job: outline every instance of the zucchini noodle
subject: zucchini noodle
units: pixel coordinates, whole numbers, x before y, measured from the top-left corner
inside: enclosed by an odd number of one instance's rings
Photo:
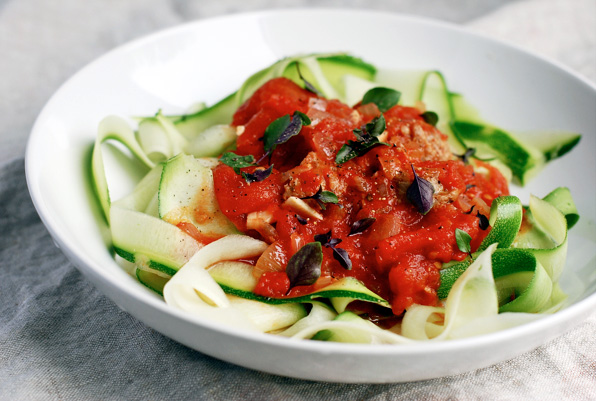
[[[476,250],[464,260],[444,263],[440,269],[441,283],[437,291],[440,303],[435,306],[415,304],[407,308],[401,320],[384,329],[349,309],[349,305],[355,301],[390,311],[392,304],[354,277],[344,277],[306,295],[276,298],[256,294],[257,279],[252,275],[253,266],[247,261],[261,256],[270,244],[241,233],[220,209],[215,194],[212,169],[218,164],[217,157],[234,148],[241,131],[229,125],[232,114],[263,84],[273,78],[286,77],[298,83],[308,82],[318,89],[324,97],[354,104],[371,88],[385,86],[403,90],[402,98],[439,115],[438,128],[447,135],[454,153],[461,154],[473,147],[477,156],[497,167],[522,185],[547,162],[568,152],[579,140],[579,135],[567,133],[551,136],[548,145],[525,142],[502,130],[483,123],[477,112],[458,95],[448,89],[445,77],[438,70],[379,74],[368,62],[343,54],[315,54],[286,58],[250,76],[237,91],[210,107],[204,107],[192,114],[168,117],[160,111],[153,116],[140,119],[136,131],[124,118],[109,116],[100,122],[92,155],[91,168],[97,201],[110,228],[113,250],[122,258],[134,264],[139,281],[162,296],[167,304],[190,314],[244,330],[275,334],[293,339],[379,344],[409,344],[420,341],[438,341],[469,337],[506,329],[539,319],[564,307],[566,298],[558,283],[567,255],[567,232],[580,218],[568,189],[559,187],[542,199],[532,195],[527,207],[515,196],[498,196],[490,206],[490,231]],[[105,171],[102,144],[113,140],[125,146],[149,170],[130,194],[116,201],[112,200]],[[295,198],[295,206],[311,210],[302,200]]]

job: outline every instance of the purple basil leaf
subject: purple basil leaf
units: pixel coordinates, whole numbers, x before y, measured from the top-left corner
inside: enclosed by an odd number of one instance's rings
[[[303,124],[303,118],[299,115],[293,114],[290,122],[284,130],[275,140],[274,145],[278,145],[286,142],[292,137],[299,133]]]
[[[296,110],[293,114],[293,116],[297,116],[300,117],[303,126],[309,126],[311,123],[311,121],[309,117],[305,114],[301,112]]]
[[[322,247],[319,242],[313,242],[305,245],[290,258],[286,267],[286,273],[290,281],[290,289],[296,286],[307,285],[313,284],[321,276],[321,267],[323,259]]]
[[[330,241],[332,232],[330,231],[326,232],[328,233],[322,234],[318,234],[314,236],[314,240],[324,246],[325,245]]]
[[[272,165],[268,167],[270,168],[264,169],[259,169],[255,170],[252,174],[243,172],[241,173],[246,182],[249,184],[253,182],[259,182],[264,180],[268,177],[269,177],[272,172],[273,165]]]
[[[289,114],[287,114],[272,121],[266,129],[263,138],[265,155],[271,153],[275,147],[279,143],[278,141],[279,137],[283,135],[285,130],[288,128],[292,121],[292,120]]]
[[[476,214],[479,219],[479,227],[483,230],[485,230],[490,226],[489,219],[485,216],[479,212],[477,210],[477,214]]]
[[[331,238],[326,244],[322,244],[331,248],[333,248],[337,245],[342,242],[342,240],[338,238]]]
[[[269,124],[265,131],[262,141],[264,142],[264,155],[256,162],[259,163],[267,157],[271,155],[277,145],[285,143],[292,137],[298,135],[303,125],[310,125],[311,122],[307,115],[296,110],[292,115],[285,115],[278,118]]]
[[[467,212],[464,212],[464,214],[471,214],[475,207],[475,205],[472,205],[471,209]]]
[[[297,214],[295,216],[298,221],[301,225],[306,225],[308,221],[304,218],[301,216]]]
[[[341,248],[335,248],[334,246],[333,251],[333,255],[336,260],[347,270],[351,270],[352,268],[352,263],[347,251]]]
[[[332,238],[332,232],[331,230],[324,234],[318,234],[314,236],[315,241],[319,242],[323,246],[333,248],[338,244],[342,242],[342,240],[338,238]]]
[[[469,164],[469,161],[470,157],[473,157],[476,151],[476,149],[474,148],[467,148],[463,155],[454,155],[456,156],[462,160],[465,164]]]
[[[322,93],[313,85],[302,76],[300,69],[299,64],[300,63],[296,62],[296,66],[299,78],[304,82],[305,88],[307,90],[315,94],[320,97],[324,97]]]
[[[418,176],[412,164],[412,170],[414,173],[414,180],[407,190],[406,195],[407,198],[417,209],[423,215],[429,212],[433,205],[433,201],[434,187],[430,182]]]
[[[349,236],[355,235],[361,233],[370,227],[376,220],[375,218],[364,218],[353,223],[351,227],[350,232],[348,235]]]

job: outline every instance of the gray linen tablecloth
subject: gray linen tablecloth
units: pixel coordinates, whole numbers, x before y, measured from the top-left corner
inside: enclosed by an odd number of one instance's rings
[[[86,281],[53,244],[52,240],[36,214],[26,188],[23,157],[27,138],[35,117],[49,97],[63,81],[89,61],[120,44],[147,33],[186,21],[242,11],[281,7],[312,6],[369,8],[428,16],[467,25],[470,29],[510,41],[562,62],[592,80],[596,80],[596,0],[465,1],[370,1],[260,0],[256,1],[226,0],[207,2],[175,0],[84,1],[2,0],[0,5],[0,106],[2,121],[0,128],[0,400],[140,399],[188,399],[361,400],[462,399],[584,400],[596,399],[596,313],[566,334],[535,350],[498,365],[461,375],[415,383],[376,385],[347,385],[309,382],[260,373],[225,363],[189,349],[157,333],[121,310]]]

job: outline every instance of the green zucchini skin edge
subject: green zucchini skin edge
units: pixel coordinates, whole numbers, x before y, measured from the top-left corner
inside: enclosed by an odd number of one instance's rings
[[[346,290],[323,290],[303,296],[288,298],[274,298],[261,296],[249,291],[239,290],[229,286],[219,283],[218,283],[227,294],[233,295],[244,298],[258,301],[269,304],[275,305],[289,303],[302,303],[311,301],[318,298],[334,298],[338,297],[345,298],[351,298],[354,300],[358,300],[376,303],[383,306],[389,307],[388,303],[380,298],[376,298],[367,294]]]

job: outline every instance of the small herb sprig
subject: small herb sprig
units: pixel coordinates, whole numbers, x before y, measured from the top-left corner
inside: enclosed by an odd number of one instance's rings
[[[471,251],[471,236],[465,231],[458,228],[456,228],[455,231],[455,237],[458,248],[461,252],[468,253],[468,255]]]
[[[386,112],[394,106],[398,104],[401,96],[400,92],[390,88],[380,87],[375,87],[366,92],[363,97],[361,104],[363,105],[371,103],[374,103],[377,107],[382,113]]]
[[[272,174],[273,164],[266,169],[257,169],[251,173],[247,173],[240,170],[242,168],[257,166],[252,155],[241,156],[231,152],[226,152],[221,156],[220,161],[225,164],[233,168],[236,174],[240,174],[245,180],[249,184],[253,182],[259,182],[264,180]]]
[[[309,285],[314,284],[321,274],[321,267],[323,259],[322,246],[320,242],[313,242],[305,245],[301,248],[290,258],[286,267],[286,273],[290,282],[290,286],[287,293],[295,286]]]
[[[439,118],[438,114],[432,111],[426,111],[421,114],[421,116],[425,122],[431,125],[436,127],[437,124],[439,120]]]
[[[319,205],[322,210],[326,210],[326,203],[339,204],[338,198],[333,192],[329,191],[323,191],[321,186],[314,195],[300,198],[304,200],[308,199],[312,199],[316,201]]]
[[[485,230],[490,226],[490,223],[488,218],[484,215],[477,211],[476,214],[479,220],[478,224],[480,229]],[[464,212],[464,214],[471,214],[475,207],[474,204],[468,212]]]
[[[351,236],[359,234],[363,232],[371,226],[376,220],[376,218],[375,218],[369,217],[371,218],[364,218],[357,221],[353,223],[351,227],[350,232],[347,236]]]
[[[240,174],[241,173],[240,169],[257,165],[254,162],[254,158],[252,155],[248,155],[244,156],[238,155],[233,152],[225,152],[220,158],[220,162],[232,167],[236,174]]]
[[[264,133],[263,140],[265,154],[256,162],[259,163],[268,156],[270,156],[277,146],[286,142],[292,137],[297,135],[300,133],[302,126],[311,124],[311,121],[307,115],[299,111],[295,111],[291,116],[288,114],[278,118],[269,124]]]
[[[302,80],[305,86],[305,89],[312,93],[313,93],[320,97],[324,97],[322,93],[313,85],[308,81],[305,79],[301,72],[298,61],[295,64],[299,78]]]
[[[388,144],[379,141],[378,137],[385,131],[386,123],[384,116],[382,114],[359,129],[354,129],[353,132],[357,139],[356,141],[350,140],[342,146],[336,155],[335,162],[337,165],[342,164],[356,157],[364,155],[373,148],[381,145],[388,146]]]
[[[288,114],[278,118],[269,124],[262,138],[264,145],[264,154],[259,160],[255,162],[254,156],[250,155],[243,156],[235,154],[234,152],[225,152],[220,159],[221,162],[233,168],[236,173],[241,175],[249,183],[262,181],[268,177],[272,172],[273,164],[266,169],[255,170],[252,174],[240,171],[241,168],[258,166],[261,161],[268,156],[270,156],[275,149],[277,145],[285,143],[292,137],[298,135],[303,125],[310,125],[311,122],[307,115],[299,111],[295,111],[291,116]]]
[[[324,234],[318,234],[314,236],[315,241],[319,243],[324,246],[332,249],[334,258],[347,270],[352,270],[352,263],[350,258],[346,250],[342,248],[337,247],[338,244],[342,242],[342,240],[338,238],[332,238],[332,232],[330,231]]]
[[[414,180],[408,188],[406,192],[406,197],[417,209],[420,213],[424,215],[430,211],[434,202],[433,194],[434,196],[434,187],[430,182],[418,176],[412,164],[411,167],[414,174]]]

